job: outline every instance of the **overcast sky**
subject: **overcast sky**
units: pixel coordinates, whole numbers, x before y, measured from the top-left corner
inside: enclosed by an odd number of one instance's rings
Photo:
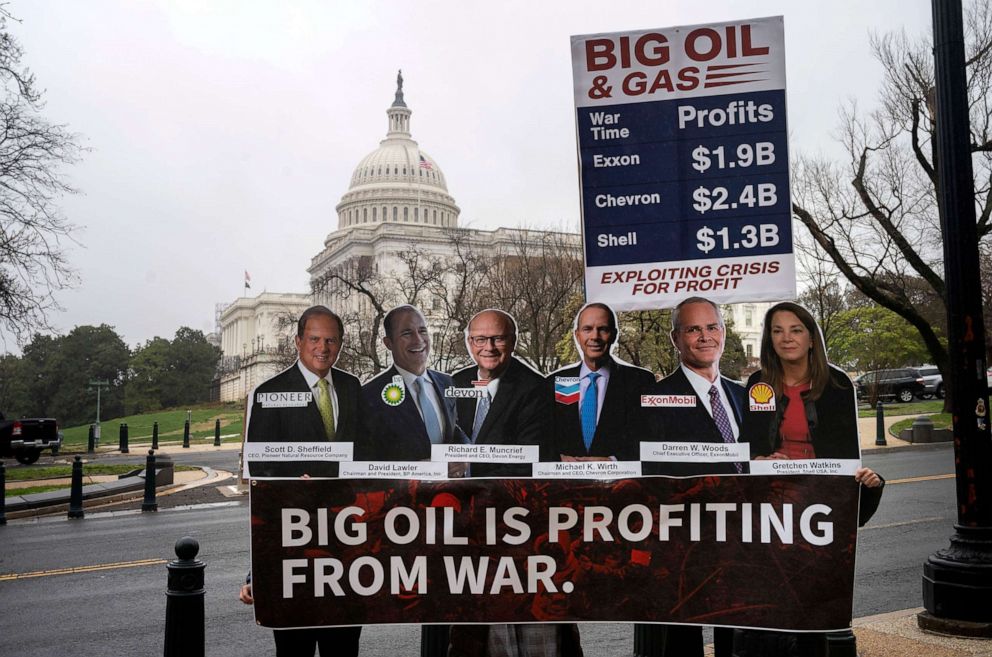
[[[569,35],[785,15],[790,143],[791,152],[829,151],[839,103],[849,97],[871,106],[881,73],[869,50],[869,33],[904,29],[913,36],[930,30],[930,3],[920,0],[804,2],[794,1],[667,0],[662,2],[506,1],[325,2],[13,0],[7,8],[22,21],[10,28],[26,49],[24,59],[47,94],[46,118],[69,126],[91,152],[67,173],[81,194],[62,200],[63,211],[79,229],[67,250],[82,282],[57,296],[65,311],[50,318],[62,333],[82,324],[111,323],[131,347],[155,336],[170,337],[180,325],[213,331],[215,304],[241,296],[244,269],[252,275],[252,291],[306,292],[308,266],[338,222],[333,208],[346,190],[354,166],[384,138],[398,67],[403,69],[413,137],[438,162],[462,211],[461,224],[481,228],[505,226],[578,226],[578,192]]]

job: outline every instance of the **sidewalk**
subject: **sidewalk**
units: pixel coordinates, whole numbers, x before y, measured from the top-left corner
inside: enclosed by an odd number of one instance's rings
[[[889,431],[893,424],[902,420],[918,417],[918,415],[899,415],[885,414],[884,419],[886,446],[876,445],[877,425],[877,417],[858,418],[858,428],[862,452],[873,451],[882,451],[902,447],[917,447],[929,445],[938,445],[943,443],[922,443],[918,445],[894,437]]]
[[[903,610],[854,620],[854,631],[857,638],[858,653],[860,657],[899,657],[910,656],[945,657],[969,657],[973,656],[992,657],[992,639],[975,639],[947,636],[924,632],[918,628],[916,616],[923,608]]]

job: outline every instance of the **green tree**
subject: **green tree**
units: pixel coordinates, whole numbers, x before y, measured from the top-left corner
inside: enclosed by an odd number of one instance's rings
[[[8,418],[24,417],[29,404],[27,371],[21,358],[8,354],[0,356],[0,412]]]
[[[196,330],[186,327],[179,327],[168,349],[168,367],[163,378],[162,395],[160,399],[162,407],[169,407],[193,404],[209,400],[210,389],[221,353],[219,349],[207,341],[202,331]]]
[[[842,311],[834,318],[835,338],[832,350],[829,354],[831,360],[840,367],[850,370],[865,371],[922,364],[927,361],[930,352],[912,325],[891,310],[875,305],[866,307],[857,307]]]
[[[127,414],[134,414],[152,411],[162,408],[164,379],[169,367],[171,345],[170,341],[157,336],[134,350],[131,358],[127,386]]]
[[[27,373],[29,403],[25,414],[36,417],[55,417],[64,426],[88,422],[95,418],[96,393],[89,385],[90,380],[107,380],[111,386],[101,394],[101,417],[121,416],[123,410],[124,392],[124,376],[128,366],[129,349],[112,327],[104,324],[99,326],[79,326],[64,336],[35,335],[23,350],[23,371]]]

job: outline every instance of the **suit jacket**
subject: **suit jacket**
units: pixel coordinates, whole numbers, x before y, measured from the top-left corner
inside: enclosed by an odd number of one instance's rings
[[[860,459],[860,446],[857,422],[857,402],[852,382],[845,372],[830,366],[830,380],[819,399],[805,402],[804,407],[815,458]],[[750,442],[752,456],[767,455],[777,450],[781,444],[780,427],[788,401],[784,395],[776,399],[776,409],[772,411],[751,411],[748,404],[745,409],[745,416],[741,434],[742,440]],[[883,487],[869,488],[862,485],[859,512],[859,525],[864,525],[876,511],[880,502]],[[761,370],[752,374],[747,383],[747,389],[762,380]]]
[[[423,421],[411,393],[407,391],[399,405],[391,406],[384,401],[382,395],[384,389],[400,373],[393,366],[367,382],[360,390],[368,432],[355,446],[355,460],[385,460],[406,461],[429,460],[431,456],[431,444]],[[434,386],[444,417],[444,443],[469,443],[468,439],[458,424],[458,416],[455,400],[444,397],[444,389],[454,385],[452,378],[446,374],[427,369],[426,374]]]
[[[257,442],[327,442],[327,436],[315,397],[310,403],[303,407],[264,408],[258,400],[258,393],[291,392],[312,392],[296,362],[290,367],[269,379],[253,389],[249,403],[249,414],[247,420],[247,440]],[[355,442],[363,432],[360,409],[360,384],[357,378],[349,373],[333,368],[330,372],[330,379],[336,394],[338,415],[335,427],[335,442]],[[312,476],[337,476],[338,468],[337,463],[329,462],[300,461],[296,462],[256,462],[249,467],[253,476],[270,476],[295,477],[306,473]]]
[[[653,386],[648,394],[665,395],[688,395],[696,398],[695,407],[671,407],[646,409],[650,440],[657,441],[670,441],[724,443],[723,438],[712,417],[703,404],[681,367]],[[643,474],[660,474],[678,476],[717,474],[736,474],[737,470],[732,462],[697,463],[667,462],[643,462],[642,469]],[[737,383],[721,375],[721,385],[729,401],[743,441],[743,411],[745,403],[745,390]],[[744,472],[748,471],[744,462]]]
[[[655,380],[651,372],[643,368],[622,364],[611,358],[610,363],[610,377],[592,442],[587,452],[583,439],[580,416],[580,403],[564,404],[555,399],[554,387],[556,377],[579,377],[580,363],[559,369],[546,377],[545,395],[551,404],[551,441],[545,441],[546,452],[542,457],[542,461],[559,461],[561,454],[573,456],[612,456],[622,461],[639,459],[639,444],[644,428],[640,397]]]
[[[546,439],[548,432],[548,400],[544,393],[544,377],[517,359],[511,356],[509,364],[499,379],[499,387],[474,443],[479,444],[506,444],[539,445]],[[478,463],[471,466],[472,476],[530,477],[532,473],[531,464],[486,464]],[[470,398],[460,398],[456,400],[459,422],[472,440],[471,431],[474,426],[477,400]],[[452,377],[456,386],[460,388],[470,388],[479,368],[473,365],[456,372]]]

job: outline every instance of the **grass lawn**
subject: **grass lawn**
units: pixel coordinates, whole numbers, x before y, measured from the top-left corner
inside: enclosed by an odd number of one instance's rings
[[[30,466],[13,468],[6,471],[6,477],[7,481],[27,481],[51,479],[71,477],[72,465],[64,466]],[[114,475],[120,475],[143,467],[143,465],[133,464],[83,464],[83,476]],[[175,465],[175,471],[189,471],[199,469],[192,466]]]
[[[118,445],[120,424],[127,423],[129,443],[150,442],[154,423],[158,422],[160,443],[181,442],[187,414],[185,408],[159,411],[150,413],[103,420],[101,424],[101,445]],[[204,405],[192,409],[192,418],[190,430],[191,440],[213,440],[215,421],[220,418],[222,435],[237,434],[237,438],[228,438],[224,441],[240,440],[243,429],[244,408],[240,403]],[[87,447],[89,424],[63,429],[65,451],[78,451]]]
[[[940,413],[943,408],[944,400],[925,400],[906,403],[883,402],[883,411],[886,416],[918,415]],[[875,417],[876,413],[875,408],[863,404],[859,406],[858,416],[862,418],[869,417]]]
[[[929,416],[933,423],[935,429],[950,429],[952,421],[950,413],[939,413],[934,415]],[[894,423],[889,429],[889,433],[897,438],[904,429],[911,428],[916,418],[915,416]]]

